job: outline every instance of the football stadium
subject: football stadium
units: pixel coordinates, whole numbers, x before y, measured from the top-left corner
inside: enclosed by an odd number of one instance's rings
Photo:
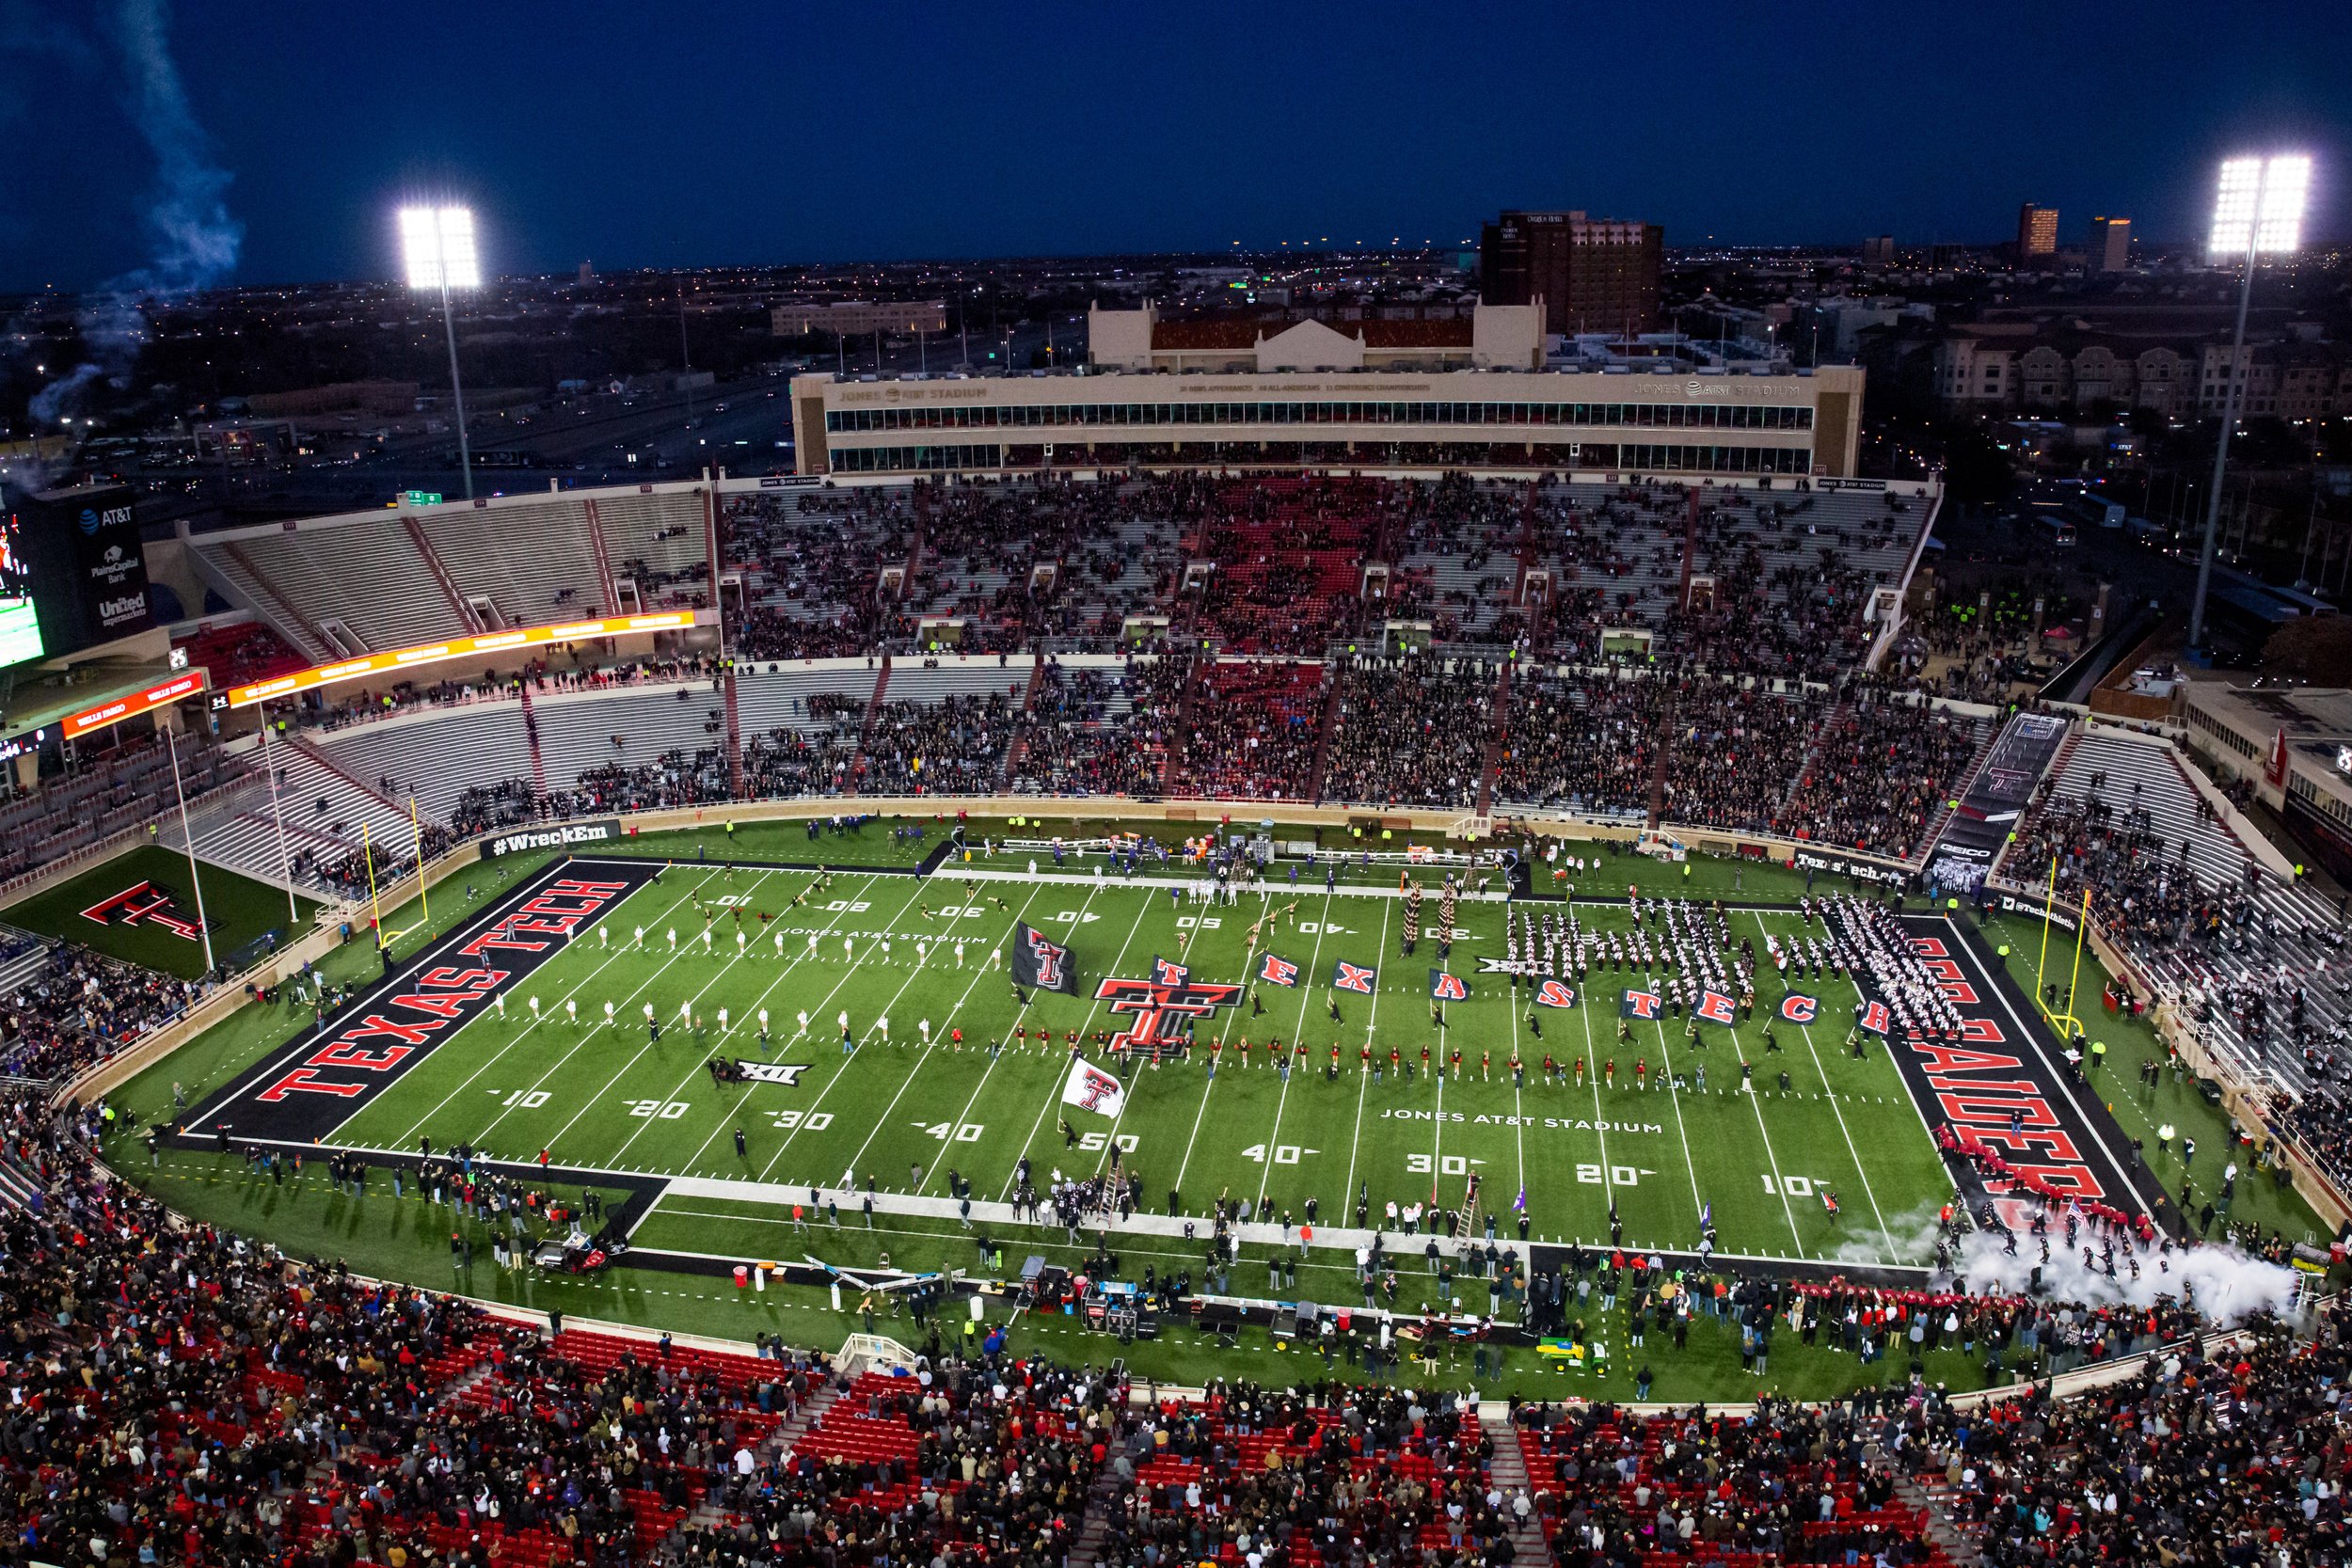
[[[171,1466],[228,1560],[275,1547],[340,1561],[874,1560],[1260,1563],[1267,1529],[1311,1531],[1326,1560],[1957,1562],[2014,1546],[2175,1561],[2183,1501],[2122,1520],[2106,1491],[2148,1432],[2209,1447],[2244,1543],[2333,1495],[2325,1443],[2347,1147],[2318,1040],[2344,1027],[2340,989],[2276,978],[2328,970],[2342,923],[2164,731],[1922,679],[1908,607],[1945,499],[1937,484],[1807,474],[1511,466],[1317,466],[1222,443],[1189,465],[1148,446],[1021,470],[994,442],[890,458],[920,468],[582,488],[182,532],[148,570],[229,612],[92,641],[91,690],[22,721],[0,911],[10,1148],[0,1164],[18,1304],[167,1397],[114,1437],[90,1404],[82,1439]],[[2060,1497],[2034,1454],[2062,1441],[2092,1478]],[[85,1404],[96,1386],[53,1363],[39,1398]],[[2273,1420],[2280,1465],[2213,1433]],[[65,735],[71,768],[27,766]]]

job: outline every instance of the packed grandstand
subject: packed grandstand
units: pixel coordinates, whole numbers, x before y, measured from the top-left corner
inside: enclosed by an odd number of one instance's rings
[[[1561,1264],[1552,1333],[1571,1346],[1626,1293],[1636,1358],[1646,1314],[1672,1343],[1709,1318],[1753,1367],[1774,1338],[1851,1360],[1855,1392],[1729,1410],[1479,1397],[1369,1335],[1280,1386],[1239,1378],[1172,1391],[1125,1370],[1014,1354],[916,1306],[914,1353],[678,1344],[384,1283],[174,1215],[94,1159],[107,1108],[50,1095],[186,1010],[209,988],[34,936],[0,932],[8,1148],[0,1160],[0,1278],[16,1318],[0,1464],[12,1560],[113,1562],[1042,1564],[1672,1563],[2312,1563],[2343,1560],[2343,1311],[2200,1310],[2189,1297],[1944,1294],[1739,1270],[1709,1294],[1608,1249]],[[191,534],[190,566],[230,609],[183,643],[222,689],[451,638],[660,609],[697,611],[693,634],[579,649],[498,671],[433,667],[261,705],[273,742],[125,739],[0,808],[1,881],[25,882],[145,837],[347,911],[422,857],[523,826],[763,800],[955,805],[973,799],[1313,805],[1583,835],[1605,830],[1836,852],[1822,865],[1925,886],[1937,842],[2012,719],[2002,693],[1920,675],[1898,615],[1938,500],[1931,488],[1168,473],[1001,483],[666,485]],[[2254,847],[2160,744],[2074,728],[2054,756],[1989,884],[2082,901],[2138,977],[2196,1011],[2213,1050],[2267,1089],[2302,1156],[2352,1179],[2352,1112],[2334,1085],[2340,999],[2286,977],[2333,959],[2333,913],[2257,868]],[[2192,1223],[2162,1238],[2090,1214],[2108,1266],[2189,1267]],[[2019,1381],[1999,1402],[1954,1398],[1920,1369],[1953,1347]],[[467,1170],[452,1205],[541,1201]]]

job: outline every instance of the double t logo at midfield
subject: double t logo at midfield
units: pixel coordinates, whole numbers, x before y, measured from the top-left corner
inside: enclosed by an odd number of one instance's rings
[[[1096,1001],[1106,1004],[1111,1013],[1132,1017],[1132,1026],[1113,1037],[1112,1049],[1157,1054],[1164,1042],[1172,1043],[1168,1022],[1170,1018],[1185,1024],[1237,1003],[1243,991],[1239,985],[1191,981],[1187,967],[1155,958],[1152,979],[1107,977],[1099,982]]]

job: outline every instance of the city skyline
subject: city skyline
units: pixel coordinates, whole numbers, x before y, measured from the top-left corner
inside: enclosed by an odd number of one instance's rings
[[[437,3],[410,8],[396,33],[372,18],[285,7],[116,0],[84,19],[45,15],[20,1],[0,7],[0,66],[22,145],[42,151],[0,170],[0,291],[87,290],[138,274],[193,285],[389,278],[397,268],[390,214],[403,198],[447,194],[481,210],[486,270],[508,275],[653,267],[1431,244],[1470,248],[1495,210],[1568,208],[1663,225],[1669,247],[1848,244],[1888,232],[1901,245],[1994,243],[2026,200],[2057,207],[2068,249],[2094,213],[2129,214],[2141,244],[2194,240],[2221,155],[2293,144],[2318,159],[2312,239],[2345,238],[2352,94],[2312,41],[2352,37],[2341,13],[2311,5],[2184,53],[2152,24],[2143,41],[2069,16],[1896,17],[1862,35],[1703,5],[1683,8],[1688,86],[1610,69],[1658,45],[1645,25],[1534,9],[1489,13],[1452,27],[1441,49],[1402,49],[1422,13],[1299,7],[1244,29],[1188,12],[1143,11],[1117,37],[1084,11],[1036,7],[949,14],[884,6],[849,21],[816,8],[711,5],[689,26],[639,37],[618,7],[475,14]],[[2021,29],[2032,17],[2032,45],[1987,53],[1960,43]]]

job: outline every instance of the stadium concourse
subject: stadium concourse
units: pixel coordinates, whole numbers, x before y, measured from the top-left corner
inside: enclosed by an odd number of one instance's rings
[[[232,707],[228,739],[192,744],[190,828],[157,837],[215,867],[326,899],[364,935],[368,889],[476,843],[505,852],[448,878],[396,949],[340,946],[126,1085],[77,1096],[73,1080],[164,1029],[234,971],[168,984],[47,930],[8,934],[0,987],[11,1071],[0,1166],[0,1287],[19,1307],[0,1490],[24,1560],[417,1562],[1494,1563],[2337,1561],[2343,1316],[2292,1306],[2287,1199],[2253,1190],[2209,1246],[1961,923],[1900,909],[1871,885],[1918,879],[2000,717],[1914,681],[1897,613],[1937,499],[1919,487],[1176,473],[953,485],[685,483],[192,534],[190,567],[238,612],[188,645],[246,684],[466,636],[648,610],[694,611],[695,632]],[[1009,1247],[1140,1288],[1175,1321],[1324,1300],[1323,1363],[1220,1342],[1190,1350],[1184,1388],[1089,1364],[1041,1314],[949,1297],[952,1274]],[[1031,799],[1064,816],[1316,807],[1508,823],[1510,858],[1301,852],[1171,822],[1068,850],[993,818],[946,859],[960,802]],[[820,1248],[913,1312],[907,1351],[761,1330],[753,1347],[684,1342],[578,1317],[741,1323],[742,1303],[628,1283]],[[137,738],[10,803],[9,873],[28,887],[156,819],[168,779]],[[1836,881],[1740,862],[1676,870],[1576,836],[1601,829],[1797,845]],[[2056,791],[2034,825],[2101,897],[2140,891],[2094,806],[2071,816]],[[617,825],[633,813],[809,800],[819,817],[694,831],[692,861]],[[575,1323],[422,1288],[444,1230],[450,1277],[488,1296],[568,1306]],[[1732,1413],[1648,1403],[1685,1377],[1765,1397]],[[799,1263],[767,1295],[837,1325]],[[648,1264],[571,1276],[569,1237]],[[2260,894],[2212,911],[2221,928],[2273,932]],[[1594,1397],[1564,1403],[1520,1392],[1575,1364]],[[413,1282],[380,1285],[320,1259],[349,1251]],[[1190,1020],[1190,1048],[1138,1053],[1159,1026]],[[2286,1085],[2317,1148],[2337,1122]],[[1953,1378],[2010,1396],[1988,1412],[1947,1392]],[[930,808],[870,823],[878,797]],[[2088,1370],[2088,1392],[2024,1381]],[[2298,1006],[2276,1036],[2314,1044]]]

